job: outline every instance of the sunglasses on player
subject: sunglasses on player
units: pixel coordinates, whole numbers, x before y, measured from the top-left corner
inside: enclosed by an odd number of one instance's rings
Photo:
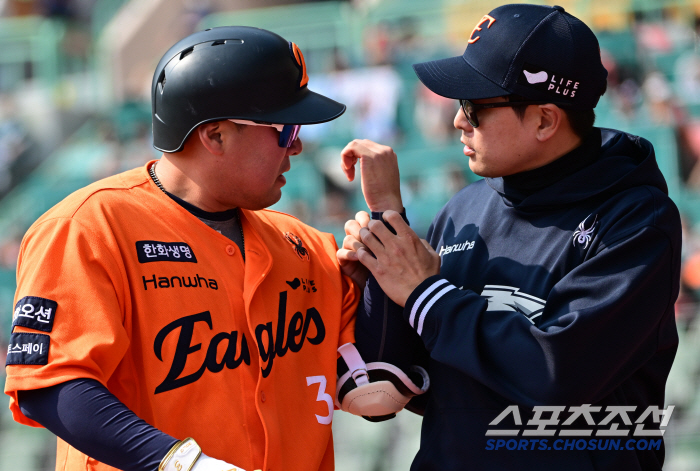
[[[475,128],[479,126],[479,123],[477,115],[477,111],[484,109],[503,107],[509,107],[521,105],[525,105],[544,104],[548,102],[544,101],[512,101],[481,104],[477,104],[465,99],[459,99],[460,106],[465,115],[466,118],[470,125]]]
[[[276,124],[261,123],[248,120],[229,119],[229,121],[240,124],[254,126],[266,126],[275,128],[280,134],[278,143],[279,147],[286,148],[290,148],[298,136],[301,126],[302,125]]]

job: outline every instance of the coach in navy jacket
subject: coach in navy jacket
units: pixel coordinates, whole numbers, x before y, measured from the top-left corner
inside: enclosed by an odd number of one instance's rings
[[[356,337],[363,355],[407,366],[426,354],[431,390],[409,406],[424,415],[421,445],[411,470],[658,470],[664,463],[662,432],[673,410],[664,404],[665,383],[678,345],[673,308],[679,289],[681,238],[680,217],[658,167],[652,145],[645,139],[614,130],[595,128],[593,110],[605,89],[607,73],[601,63],[597,40],[588,27],[559,7],[507,4],[485,15],[475,28],[463,56],[414,65],[421,82],[437,94],[460,100],[461,108],[454,119],[472,170],[485,178],[460,190],[436,216],[424,242],[402,220],[396,156],[390,148],[368,141],[353,141],[343,152],[344,168],[351,179],[360,160],[365,198],[376,219],[383,217],[385,224],[361,213],[346,225],[347,236],[338,257],[348,273],[363,282],[363,265],[371,272],[365,291],[365,314],[358,315]],[[386,310],[383,293],[396,303]]]

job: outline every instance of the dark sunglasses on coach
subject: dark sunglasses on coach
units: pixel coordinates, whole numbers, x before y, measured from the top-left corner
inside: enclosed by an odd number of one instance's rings
[[[278,143],[279,147],[286,148],[291,147],[298,136],[301,126],[302,125],[298,125],[263,123],[247,120],[229,119],[229,121],[240,124],[255,126],[275,127],[280,134]]]
[[[465,99],[459,99],[460,106],[465,115],[466,118],[470,125],[475,128],[479,126],[479,123],[477,115],[477,111],[484,109],[503,107],[509,107],[521,105],[525,105],[544,104],[549,102],[543,101],[511,101],[481,104],[477,104]]]

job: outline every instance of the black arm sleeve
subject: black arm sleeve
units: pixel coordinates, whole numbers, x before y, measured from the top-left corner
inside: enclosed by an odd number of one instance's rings
[[[403,308],[395,303],[385,295],[375,278],[370,274],[364,289],[363,298],[358,308],[355,328],[356,346],[362,357],[367,363],[376,361],[389,363],[400,368],[417,384],[422,384],[422,379],[411,371],[411,365],[418,365],[428,370],[429,356],[420,337],[403,318]],[[429,392],[413,398],[405,408],[422,416]],[[383,220],[382,212],[372,212],[372,219]],[[404,209],[401,215],[408,224]],[[394,229],[384,221],[388,228],[395,233]]]
[[[76,379],[43,389],[18,391],[19,410],[27,417],[39,423],[73,447],[93,458],[108,465],[124,470],[135,471],[155,471],[161,460],[178,440],[158,430],[141,419],[98,382],[92,379]]]

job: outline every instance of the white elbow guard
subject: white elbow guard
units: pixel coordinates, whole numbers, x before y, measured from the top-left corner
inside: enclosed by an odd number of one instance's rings
[[[220,460],[215,459],[203,454],[200,447],[193,438],[186,438],[173,446],[163,459],[158,467],[158,471],[245,471],[243,469]]]
[[[365,363],[354,345],[349,342],[337,349],[350,369],[338,379],[336,390],[336,406],[342,410],[355,415],[361,416],[370,421],[380,421],[392,418],[398,412],[402,410],[412,397],[425,393],[429,387],[429,378],[427,372],[419,366],[412,366],[411,369],[418,374],[421,379],[422,384],[418,385],[401,369],[389,363],[377,362]]]

